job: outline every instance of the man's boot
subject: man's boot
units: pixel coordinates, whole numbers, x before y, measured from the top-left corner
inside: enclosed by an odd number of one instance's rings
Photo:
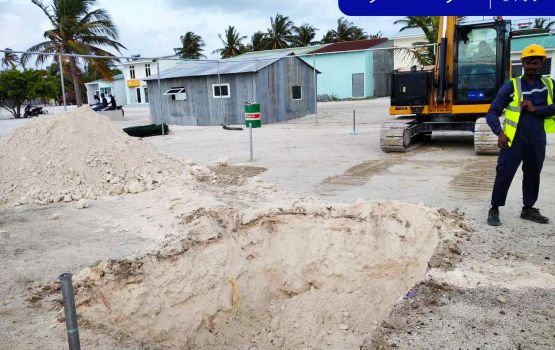
[[[521,218],[527,220],[543,224],[547,224],[549,223],[549,219],[541,214],[539,210],[535,208],[531,207],[527,208],[525,206],[522,210],[521,214]]]
[[[489,211],[488,213],[488,217],[487,222],[490,226],[500,226],[501,224],[499,216],[499,209],[497,208],[492,207]]]

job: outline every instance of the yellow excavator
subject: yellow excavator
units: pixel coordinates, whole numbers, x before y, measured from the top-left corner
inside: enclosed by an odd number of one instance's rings
[[[383,124],[380,133],[380,142],[382,150],[386,152],[407,152],[427,138],[435,131],[469,131],[474,133],[474,148],[477,154],[498,154],[497,138],[490,130],[484,117],[502,84],[510,78],[510,52],[511,22],[499,17],[488,23],[458,24],[456,16],[440,17],[435,66],[416,66],[406,69],[396,69],[392,75],[392,81],[390,115],[396,118]]]

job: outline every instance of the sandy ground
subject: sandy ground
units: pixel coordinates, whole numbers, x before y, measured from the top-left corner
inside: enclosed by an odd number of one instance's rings
[[[314,196],[325,201],[353,203],[358,200],[389,199],[463,211],[476,233],[459,241],[455,256],[430,269],[423,281],[414,287],[414,298],[401,300],[384,320],[374,336],[361,345],[369,349],[552,349],[555,342],[555,284],[554,245],[555,227],[551,224],[542,226],[519,219],[521,196],[521,173],[517,174],[510,192],[507,205],[501,212],[504,225],[494,229],[484,224],[493,179],[496,158],[474,156],[471,134],[440,134],[408,154],[383,154],[379,147],[379,125],[387,116],[387,99],[321,105],[319,116],[342,115],[332,123],[307,121],[267,126],[254,130],[254,162],[249,162],[248,131],[227,131],[219,127],[175,127],[169,135],[147,139],[162,151],[215,167],[222,161],[237,166],[233,171],[255,174],[284,190]],[[0,262],[5,268],[0,273],[0,349],[62,349],[65,341],[64,326],[53,318],[60,306],[24,301],[38,285],[55,280],[59,273],[69,271],[76,273],[102,259],[119,258],[153,249],[170,231],[169,223],[155,217],[157,198],[149,192],[133,196],[116,197],[92,203],[86,211],[77,211],[73,204],[56,204],[38,208],[22,207],[0,210]],[[555,200],[548,189],[555,187],[555,139],[550,134],[538,206],[544,214],[555,219]],[[96,349],[150,349],[136,339],[116,335],[100,336],[97,330],[83,326],[81,330],[82,343]],[[125,122],[117,122],[123,126],[145,123],[147,116],[143,108],[130,108]],[[354,135],[348,121],[354,104],[365,116]],[[4,136],[20,124],[0,120],[0,136]]]

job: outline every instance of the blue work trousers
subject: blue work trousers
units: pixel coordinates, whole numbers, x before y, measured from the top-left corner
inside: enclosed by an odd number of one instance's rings
[[[523,197],[523,203],[526,207],[534,205],[538,198],[540,183],[540,174],[544,163],[546,147],[546,135],[543,126],[543,120],[538,118],[530,123],[524,123],[524,127],[521,128],[519,123],[514,140],[511,147],[501,150],[498,159],[495,182],[494,184],[491,202],[491,206],[504,206],[511,183],[522,161],[523,179],[522,185]]]

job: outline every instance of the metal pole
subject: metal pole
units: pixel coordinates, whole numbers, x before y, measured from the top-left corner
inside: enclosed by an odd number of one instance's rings
[[[63,298],[64,312],[65,316],[67,333],[69,346],[69,350],[80,350],[79,330],[78,329],[77,319],[74,296],[74,292],[72,284],[72,273],[64,273],[59,276]]]
[[[313,66],[314,84],[314,88],[315,112],[315,121],[316,127],[318,124],[318,115],[317,96],[317,75],[316,66],[315,55],[313,53]]]
[[[253,140],[252,129],[252,125],[253,124],[249,123],[249,132],[250,150],[250,161],[253,161]]]
[[[355,110],[353,110],[353,130],[352,134],[355,135],[356,133],[356,117]]]
[[[217,73],[218,77],[220,104],[223,116],[224,116],[224,125],[227,125],[227,118],[226,114],[224,110],[222,96],[221,75],[220,77],[220,62],[218,59],[217,66]]]
[[[160,115],[162,132],[162,136],[166,135],[165,134],[164,126],[163,109],[163,100],[161,86],[160,80],[160,76],[159,59],[156,60],[157,68],[157,78],[159,94],[160,108]]]
[[[65,89],[63,71],[62,58],[63,58],[62,54],[60,51],[59,58],[59,67],[60,71],[61,83],[63,99],[64,111],[67,111],[66,98],[65,93]]]

